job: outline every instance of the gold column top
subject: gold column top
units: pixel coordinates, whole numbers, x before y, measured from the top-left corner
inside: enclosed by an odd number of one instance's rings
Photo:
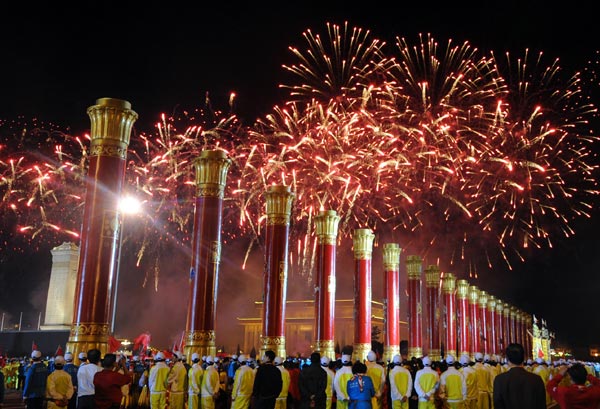
[[[96,105],[90,106],[87,110],[91,123],[90,133],[91,143],[90,156],[113,156],[125,159],[127,154],[127,148],[129,144],[132,126],[138,117],[137,113],[131,110],[131,105],[128,101],[111,98],[101,98],[96,100]]]
[[[407,276],[408,280],[417,280],[421,279],[422,271],[422,258],[417,255],[412,255],[407,257],[406,262],[407,272]]]
[[[525,315],[526,322],[528,326],[532,326],[531,325],[533,322],[532,316],[528,313],[524,313]]]
[[[383,246],[383,266],[385,271],[394,271],[399,270],[401,249],[398,243],[384,243]]]
[[[518,311],[517,307],[513,306],[511,306],[510,309],[510,316],[514,318],[516,318],[518,313]]]
[[[523,322],[523,316],[522,312],[518,309],[516,309],[515,313],[515,317],[516,321],[520,323]]]
[[[478,300],[480,292],[480,291],[476,286],[470,285],[468,289],[468,293],[469,303],[472,304],[478,304]]]
[[[372,251],[373,243],[375,236],[371,229],[354,229],[353,241],[354,255],[355,260],[368,260],[372,259]]]
[[[495,309],[496,313],[501,314],[503,313],[504,305],[504,304],[501,300],[497,299]]]
[[[425,272],[426,282],[426,287],[431,288],[438,288],[440,283],[440,279],[441,273],[439,267],[436,265],[430,265],[426,268]]]
[[[466,299],[468,298],[469,284],[467,280],[463,279],[459,279],[456,284],[457,284],[457,298],[460,299]]]
[[[512,306],[506,303],[504,304],[503,313],[505,317],[510,317],[511,311]]]
[[[445,273],[442,279],[442,289],[445,294],[453,294],[456,289],[456,278],[453,274],[449,273]]]
[[[267,188],[266,195],[266,202],[267,224],[270,225],[289,225],[291,213],[292,203],[295,194],[291,192],[290,186],[282,185],[272,185]]]
[[[480,290],[479,294],[478,303],[482,308],[487,308],[488,300],[489,295],[488,294],[486,291]]]
[[[335,210],[325,210],[320,212],[315,218],[315,226],[316,234],[318,239],[318,243],[323,244],[328,244],[332,245],[336,243],[338,232],[338,226],[340,218]]]
[[[194,160],[193,164],[196,170],[196,183],[198,195],[223,197],[224,190],[226,183],[227,173],[232,161],[227,156],[226,152],[219,150],[205,150]]]
[[[496,303],[497,301],[495,297],[491,295],[489,295],[487,302],[487,307],[489,311],[494,312],[496,307]]]

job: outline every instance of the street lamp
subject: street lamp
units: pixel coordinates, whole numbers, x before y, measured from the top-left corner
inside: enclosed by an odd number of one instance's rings
[[[114,282],[111,328],[111,333],[114,335],[116,316],[116,310],[118,289],[118,285],[120,269],[121,251],[122,247],[124,218],[125,215],[132,215],[140,213],[142,208],[140,201],[134,197],[130,196],[124,196],[119,201],[117,207],[119,212],[124,216],[120,218],[119,241],[119,249],[117,259],[116,274]]]

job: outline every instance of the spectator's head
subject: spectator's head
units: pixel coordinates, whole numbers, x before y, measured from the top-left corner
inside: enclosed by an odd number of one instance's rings
[[[114,367],[117,358],[115,354],[111,353],[107,353],[102,360],[102,367],[105,368],[110,369]],[[89,352],[88,355],[89,357]]]
[[[59,355],[60,356],[56,356],[54,360],[54,365],[56,369],[61,369],[64,367],[65,361],[64,357]]]
[[[567,372],[571,378],[574,383],[578,385],[584,385],[587,379],[587,371],[583,364],[579,363],[576,363],[568,368]]]
[[[524,349],[522,345],[518,343],[512,343],[507,346],[506,351],[506,357],[511,364],[518,365],[522,365],[524,361]]]
[[[34,350],[33,352],[32,350],[31,356],[32,360],[37,362],[41,361],[42,357],[42,355],[40,351],[38,350]]]
[[[98,349],[92,349],[88,351],[87,356],[88,361],[93,364],[98,364],[100,361],[101,355],[101,351]]]
[[[367,370],[367,368],[365,364],[357,360],[352,366],[352,373],[355,374],[365,374]]]
[[[265,359],[266,357],[265,362],[273,362],[275,358],[275,352],[271,350],[267,350],[264,355]]]
[[[310,357],[311,363],[311,365],[320,365],[321,357],[320,353],[318,352],[313,352]]]

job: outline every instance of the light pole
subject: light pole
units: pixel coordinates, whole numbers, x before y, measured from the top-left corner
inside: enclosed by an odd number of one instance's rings
[[[120,271],[121,252],[123,237],[123,230],[125,215],[133,215],[139,213],[141,210],[141,202],[132,196],[125,196],[119,200],[118,206],[118,210],[121,215],[120,219],[119,242],[117,260],[117,265],[115,270],[116,274],[114,282],[111,327],[111,332],[114,336],[116,316],[117,297],[118,291],[118,286]]]

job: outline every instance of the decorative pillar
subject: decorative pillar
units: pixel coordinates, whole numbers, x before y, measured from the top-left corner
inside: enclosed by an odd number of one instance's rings
[[[73,313],[73,319],[67,344],[67,350],[77,356],[79,352],[86,352],[90,349],[99,349],[103,355],[108,352],[109,322],[112,297],[117,297],[113,288],[117,274],[121,237],[122,215],[118,208],[118,203],[125,180],[127,150],[130,140],[131,129],[138,116],[131,108],[131,104],[127,101],[110,98],[96,99],[96,104],[86,109],[91,121],[91,143],[86,184],[86,193],[81,234],[81,239]]]
[[[268,350],[273,350],[277,356],[286,357],[285,332],[285,317],[288,262],[289,231],[292,203],[294,196],[289,186],[281,185],[272,185],[267,188],[266,197],[266,203],[267,223],[265,233],[265,266],[263,296],[264,301],[263,316],[263,333],[261,337],[261,356]]]
[[[444,297],[444,317],[443,321],[445,325],[445,350],[446,354],[450,354],[456,357],[457,353],[456,313],[456,278],[453,274],[445,273],[442,279],[442,289]]]
[[[471,356],[474,356],[476,352],[482,352],[482,349],[480,341],[480,328],[481,320],[479,314],[478,300],[479,296],[479,290],[476,286],[470,285],[468,291],[468,303],[469,307],[468,320],[469,324],[468,325],[470,335],[469,340],[469,348]]]
[[[468,293],[469,285],[468,281],[464,279],[457,280],[457,310],[458,322],[459,356],[466,355],[473,357],[473,355],[470,350],[468,327]]]
[[[511,307],[508,303],[504,303],[503,310],[503,322],[502,324],[505,343],[504,348],[505,348],[511,343],[512,337],[510,326],[510,311]]]
[[[487,311],[488,295],[487,291],[480,290],[477,302],[478,314],[477,313],[478,320],[478,324],[477,337],[480,341],[480,347],[484,354],[492,354],[490,346],[490,342],[488,330],[489,330],[488,317]]]
[[[532,359],[534,355],[533,354],[533,341],[532,337],[533,331],[533,319],[531,315],[527,313],[526,314],[526,324],[527,333],[526,331],[527,336],[526,338],[525,347],[526,359]]]
[[[371,349],[371,329],[372,317],[371,313],[372,301],[372,248],[375,235],[370,229],[354,229],[353,244],[355,264],[354,293],[355,306],[354,307],[354,330],[353,361],[359,360],[362,361],[366,360],[368,353]]]
[[[401,249],[397,243],[387,243],[383,245],[384,288],[384,317],[385,323],[384,327],[385,333],[384,359],[390,363],[395,355],[400,355],[400,297],[399,270]]]
[[[408,352],[409,359],[412,357],[423,357],[422,340],[422,310],[421,289],[422,259],[418,256],[414,255],[407,257],[406,263],[407,271],[409,319],[409,329]]]
[[[520,344],[523,345],[522,330],[522,315],[520,310],[516,308],[515,309],[515,342]]]
[[[493,296],[489,296],[487,302],[487,332],[487,342],[490,354],[497,355],[503,354],[502,352],[498,347],[498,341],[499,336],[497,331],[496,308],[496,298]]]
[[[188,358],[194,353],[201,355],[216,355],[215,334],[215,327],[219,272],[221,255],[221,240],[223,201],[227,175],[231,162],[225,151],[217,150],[206,150],[201,152],[199,157],[194,160],[196,192],[192,239],[188,305],[187,312],[184,353]]]
[[[441,360],[440,337],[439,333],[440,329],[440,310],[439,303],[440,275],[441,275],[439,267],[435,265],[429,265],[425,272],[426,282],[427,316],[427,323],[428,355],[432,360],[437,361]]]
[[[335,314],[336,274],[336,251],[338,228],[340,217],[332,210],[320,211],[315,218],[315,227],[317,238],[316,259],[317,287],[315,293],[315,351],[335,361],[334,330]]]
[[[500,353],[504,357],[505,353],[506,346],[504,338],[505,338],[503,322],[503,309],[504,303],[500,300],[496,299],[495,315],[496,333],[496,348]]]
[[[518,342],[517,339],[518,338],[517,333],[517,307],[513,306],[511,306],[510,311],[510,315],[509,320],[511,339],[510,337],[510,342]]]

